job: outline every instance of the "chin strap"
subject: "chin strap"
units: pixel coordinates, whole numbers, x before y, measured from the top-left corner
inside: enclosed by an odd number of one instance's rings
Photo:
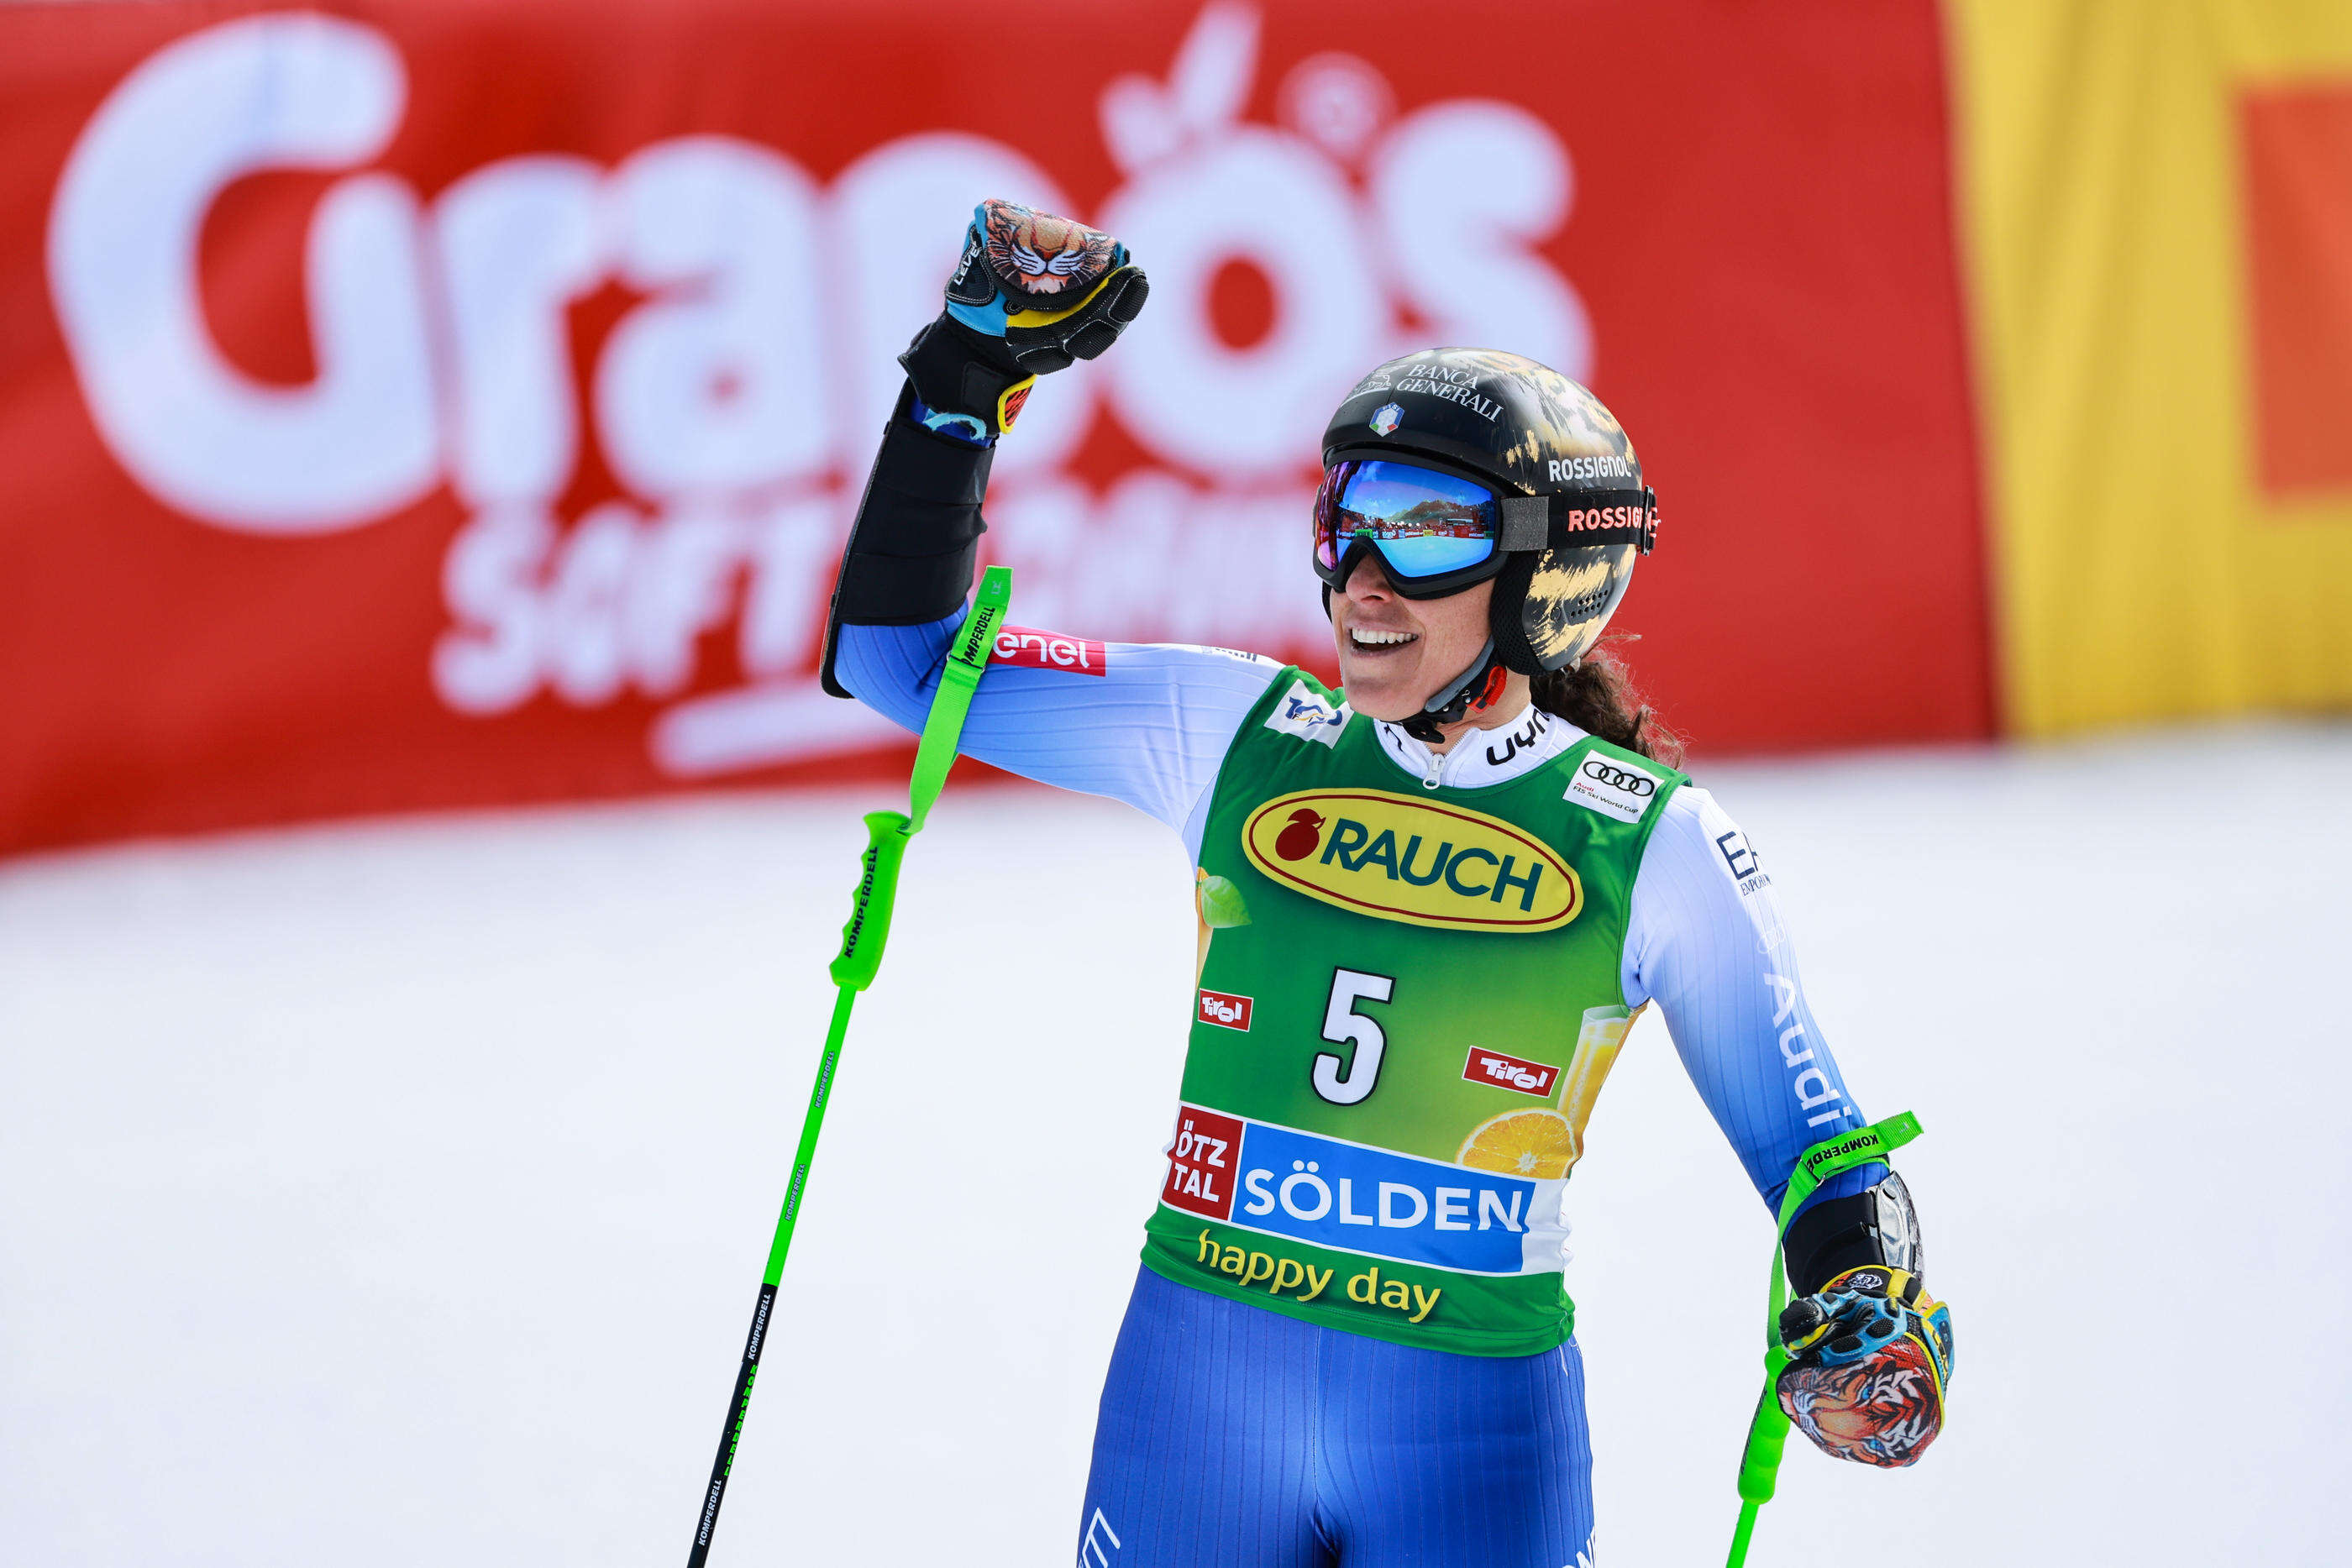
[[[1508,674],[1496,653],[1495,641],[1490,635],[1480,655],[1454,680],[1431,698],[1423,711],[1402,721],[1400,726],[1407,735],[1431,747],[1443,742],[1443,726],[1460,722],[1471,709],[1486,707],[1498,697]]]

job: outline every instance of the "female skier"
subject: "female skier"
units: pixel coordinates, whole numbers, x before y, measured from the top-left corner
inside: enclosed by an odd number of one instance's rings
[[[1003,634],[970,713],[962,749],[1030,779],[1127,800],[1179,832],[1195,859],[1199,988],[1168,1170],[1105,1386],[1080,1523],[1079,1562],[1100,1568],[1589,1564],[1593,1528],[1580,1361],[1563,1282],[1562,1193],[1596,1095],[1635,1013],[1655,1000],[1693,1082],[1769,1206],[1805,1148],[1864,1124],[1809,1010],[1767,878],[1737,826],[1672,764],[1677,754],[1595,644],[1657,530],[1656,502],[1622,427],[1584,387],[1516,354],[1441,348],[1382,364],[1347,394],[1327,429],[1312,538],[1344,687],[1249,653]],[[841,568],[824,657],[826,686],[919,729],[972,579],[989,460],[1038,375],[1103,352],[1143,307],[1147,282],[1112,237],[1009,203],[978,207],[940,318],[920,332]],[[1874,1165],[1827,1183],[1785,1235],[1793,1358],[1778,1388],[1784,1409],[1828,1453],[1878,1466],[1910,1464],[1937,1434],[1951,1355],[1948,1312],[1921,1290],[1917,1226],[1900,1178]]]

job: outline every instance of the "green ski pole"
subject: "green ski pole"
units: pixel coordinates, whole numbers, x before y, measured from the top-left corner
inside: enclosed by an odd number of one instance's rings
[[[828,973],[838,988],[819,1066],[689,1556],[688,1568],[704,1568],[723,1499],[856,993],[870,986],[883,958],[903,856],[909,840],[922,828],[957,757],[961,732],[1009,601],[1010,570],[992,566],[985,572],[973,607],[955,638],[921,735],[910,782],[909,812],[877,811],[864,816],[868,837],[852,911]]]
[[[1922,1130],[1915,1116],[1907,1111],[1850,1134],[1841,1134],[1811,1147],[1800,1158],[1790,1178],[1779,1213],[1766,1318],[1765,1382],[1743,1448],[1737,1483],[1741,1504],[1727,1568],[1742,1568],[1761,1505],[1772,1500],[1790,1422],[1777,1399],[1778,1378],[1790,1359],[1780,1343],[1778,1317],[1789,1300],[1781,1243],[1797,1211],[1824,1180],[1860,1166],[1885,1159],[1892,1151],[1915,1139]]]

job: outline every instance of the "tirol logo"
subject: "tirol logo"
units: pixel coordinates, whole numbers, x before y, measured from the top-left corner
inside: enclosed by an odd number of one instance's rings
[[[1008,624],[999,631],[994,640],[992,662],[1004,666],[1049,670],[1103,677],[1107,672],[1107,656],[1104,643]]]
[[[1469,1082],[1510,1089],[1538,1097],[1549,1098],[1558,1079],[1559,1068],[1479,1048],[1471,1047],[1462,1077]]]
[[[1402,421],[1403,412],[1399,404],[1391,402],[1375,412],[1369,423],[1375,434],[1384,436],[1395,430]]]
[[[1421,925],[1508,932],[1553,930],[1575,919],[1582,905],[1581,881],[1557,852],[1516,826],[1482,813],[1374,789],[1328,789],[1292,792],[1264,803],[1244,823],[1243,844],[1250,862],[1276,882],[1315,899],[1367,915]]]
[[[1201,1022],[1243,1032],[1249,1031],[1254,998],[1202,988],[1199,993],[1199,1018]]]

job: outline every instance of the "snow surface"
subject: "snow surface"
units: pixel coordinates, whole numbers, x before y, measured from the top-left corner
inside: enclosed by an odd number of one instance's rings
[[[827,1012],[824,977],[876,789],[366,824],[54,857],[0,868],[0,1552],[12,1565],[674,1563],[687,1548]],[[1788,909],[1818,1013],[1867,1110],[1916,1109],[1929,1134],[1901,1159],[1924,1216],[1931,1284],[1954,1303],[1958,1351],[1951,1428],[1916,1471],[1837,1466],[1796,1439],[1751,1560],[1762,1568],[1875,1542],[1914,1563],[2302,1563],[2336,1558],[2348,1403],[2346,955],[2352,950],[2352,729],[2192,730],[2035,750],[1888,755],[1699,769],[1759,846]],[[1069,1563],[1096,1395],[1156,1186],[1178,1075],[1193,945],[1183,853],[1162,829],[1107,803],[1022,790],[953,791],[912,853],[888,964],[858,1013],[715,1552],[719,1563]],[[1733,1517],[1733,1458],[1755,1391],[1769,1227],[1651,1019],[1640,1026],[1601,1103],[1571,1196],[1603,1563],[1719,1563]]]

